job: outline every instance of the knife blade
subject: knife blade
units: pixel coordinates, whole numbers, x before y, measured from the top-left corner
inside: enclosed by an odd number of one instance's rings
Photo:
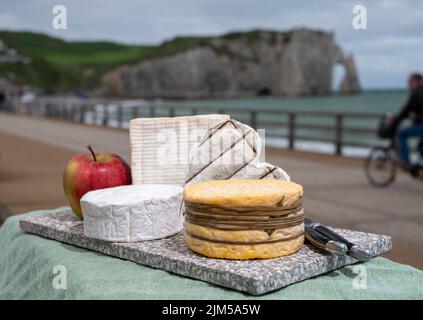
[[[308,227],[332,240],[346,245],[347,249],[347,254],[352,257],[360,261],[364,262],[370,260],[372,256],[369,250],[352,243],[337,233],[327,227],[326,226],[308,219],[305,219],[305,225]]]
[[[346,245],[330,239],[324,235],[307,226],[305,226],[305,238],[315,246],[332,254],[339,255],[345,255],[347,251],[348,250]]]

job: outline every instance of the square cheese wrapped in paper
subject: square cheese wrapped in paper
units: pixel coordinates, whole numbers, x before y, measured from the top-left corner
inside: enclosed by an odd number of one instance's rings
[[[133,184],[140,184],[155,183],[184,185],[186,177],[189,172],[189,161],[191,149],[199,142],[209,129],[220,123],[229,119],[229,115],[217,114],[212,115],[205,115],[178,117],[160,118],[140,118],[131,120],[130,125],[131,159],[132,178]]]

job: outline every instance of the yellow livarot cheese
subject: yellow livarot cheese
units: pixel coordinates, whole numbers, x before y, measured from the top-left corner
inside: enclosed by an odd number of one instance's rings
[[[207,208],[217,209],[222,208],[229,209],[228,213],[239,208],[252,208],[253,212],[258,208],[262,209],[279,207],[288,209],[294,206],[295,210],[283,217],[290,220],[298,218],[298,222],[287,227],[277,227],[264,230],[253,226],[243,229],[239,227],[234,230],[229,230],[213,224],[213,214],[209,213],[205,216],[210,218],[211,225],[204,225],[204,218],[197,225],[194,219],[188,219],[191,212],[187,211],[187,218],[184,224],[186,245],[192,250],[207,257],[229,259],[269,259],[289,255],[299,250],[304,242],[304,225],[303,221],[304,211],[302,207],[295,207],[303,194],[303,189],[301,185],[292,182],[280,180],[228,180],[201,182],[185,187],[184,196],[185,204],[198,205],[207,205]],[[271,222],[271,218],[258,212],[257,217]],[[226,221],[226,227],[232,221]],[[255,218],[254,215],[247,218]]]
[[[233,207],[242,206],[242,207],[269,206],[273,206],[279,204],[283,206],[288,206],[294,203],[303,193],[303,189],[301,185],[289,181],[281,180],[257,180],[246,179],[242,180],[217,180],[197,183],[184,188],[184,199],[191,202],[205,204]]]
[[[266,259],[275,258],[292,254],[300,249],[304,241],[304,235],[301,235],[296,238],[291,240],[265,244],[246,245],[230,244],[201,240],[191,236],[189,233],[206,237],[211,234],[217,235],[217,239],[223,239],[241,241],[248,239],[256,241],[269,239],[269,235],[263,231],[225,231],[198,226],[185,222],[185,240],[188,247],[192,250],[205,256],[213,258],[230,259],[237,259],[241,260],[248,259]],[[302,225],[284,229],[276,230],[276,235],[270,239],[276,238],[283,239],[282,235],[286,234],[291,235],[297,234],[304,230],[304,225]],[[284,236],[287,238],[290,236]]]

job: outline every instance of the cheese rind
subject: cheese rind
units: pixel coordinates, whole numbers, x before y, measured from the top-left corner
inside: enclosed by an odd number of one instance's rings
[[[244,260],[245,259],[269,259],[292,254],[300,249],[304,241],[304,224],[288,228],[276,230],[269,236],[266,232],[257,230],[251,231],[225,231],[209,228],[199,226],[185,222],[185,231],[184,235],[187,246],[195,252],[211,258],[230,259]],[[250,244],[246,245],[222,243],[202,240],[196,238],[188,234],[187,231],[192,234],[205,237],[212,239],[225,239],[235,241],[268,240],[272,240],[288,238],[299,233],[299,236],[294,239],[266,244]]]
[[[231,119],[223,122],[210,129],[198,145],[194,146],[191,152],[189,173],[186,179],[187,185],[203,181],[233,179],[275,179],[290,180],[289,175],[282,169],[269,163],[260,161],[263,155],[262,140],[256,131],[252,128],[240,122]]]
[[[201,182],[191,185],[185,187],[184,192],[184,199],[190,202],[229,207],[268,206],[273,206],[277,204],[284,206],[289,206],[296,202],[303,194],[303,190],[302,186],[293,182],[282,180],[263,180],[243,179],[241,180],[220,180]]]
[[[174,185],[147,185],[131,185],[98,190],[89,192],[82,197],[81,202],[82,211],[84,216],[84,234],[88,237],[102,240],[120,242],[132,242],[164,238],[175,234],[181,231],[183,227],[182,202],[182,187]]]
[[[300,249],[304,241],[304,210],[302,206],[302,200],[303,190],[302,186],[293,182],[281,180],[260,180],[247,179],[243,180],[222,180],[202,182],[184,187],[184,199],[186,203],[186,219],[184,223],[186,244],[190,249],[207,257],[229,259],[269,259],[292,254]]]
[[[132,177],[132,184],[143,184],[154,183],[161,184],[174,184],[183,186],[189,171],[189,161],[191,150],[203,137],[207,133],[208,129],[221,122],[229,119],[229,115],[218,114],[204,115],[178,117],[158,118],[141,118],[130,120],[131,165]]]

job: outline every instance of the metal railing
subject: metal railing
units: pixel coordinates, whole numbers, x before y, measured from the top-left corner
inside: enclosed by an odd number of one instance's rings
[[[183,115],[194,115],[211,113],[230,114],[232,118],[242,121],[255,129],[260,128],[273,129],[267,136],[285,139],[287,148],[294,149],[297,141],[318,141],[333,144],[335,155],[342,155],[342,151],[345,146],[362,147],[373,147],[376,143],[370,143],[368,138],[359,139],[360,136],[371,137],[376,140],[376,134],[377,124],[381,117],[381,114],[369,113],[319,112],[309,111],[290,111],[261,109],[228,109],[204,107],[190,107],[185,105],[173,106],[165,102],[158,104],[153,102],[147,104],[128,106],[123,106],[121,101],[98,99],[83,100],[71,99],[38,99],[31,103],[22,103],[17,100],[9,102],[7,111],[11,113],[37,117],[70,121],[79,123],[126,129],[129,125],[129,119],[144,117],[171,117]],[[361,123],[354,125],[354,121],[362,122],[361,119],[370,123],[364,127]],[[346,138],[351,135],[359,138],[352,141]],[[304,131],[311,131],[311,135],[304,135]],[[309,121],[300,121],[300,118],[304,118]]]

